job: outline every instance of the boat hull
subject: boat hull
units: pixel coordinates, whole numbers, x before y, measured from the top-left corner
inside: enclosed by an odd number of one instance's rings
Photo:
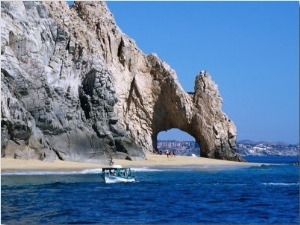
[[[135,178],[126,178],[114,176],[104,176],[104,179],[105,183],[118,183],[123,182],[127,183],[128,182],[135,182]]]

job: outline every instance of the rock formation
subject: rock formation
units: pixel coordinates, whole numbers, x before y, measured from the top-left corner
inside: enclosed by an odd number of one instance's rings
[[[108,163],[111,157],[133,160],[145,160],[145,153],[156,152],[157,133],[173,128],[178,128],[191,134],[201,146],[201,156],[231,160],[243,160],[235,154],[236,144],[236,129],[234,124],[221,110],[222,100],[216,86],[207,72],[202,72],[196,77],[194,93],[185,93],[179,83],[175,72],[164,62],[154,54],[146,55],[137,47],[134,41],[125,35],[115,23],[112,15],[104,2],[76,2],[70,8],[66,2],[1,2],[2,21],[1,38],[1,84],[2,88],[1,107],[1,131],[2,157],[10,157],[26,159],[83,161]]]

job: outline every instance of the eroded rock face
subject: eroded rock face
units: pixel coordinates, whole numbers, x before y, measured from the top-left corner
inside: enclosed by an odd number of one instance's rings
[[[107,163],[111,157],[133,160],[145,159],[145,153],[156,151],[157,134],[161,131],[178,128],[194,136],[201,147],[201,155],[205,157],[235,160],[242,160],[235,155],[236,127],[221,110],[222,100],[214,83],[206,72],[197,76],[195,83],[195,93],[191,94],[184,92],[177,79],[176,73],[164,62],[154,54],[145,55],[137,47],[134,41],[125,35],[116,25],[112,16],[104,2],[76,2],[71,8],[64,2],[1,2],[2,17],[1,50],[1,80],[2,90],[1,107],[2,119],[1,123],[2,157],[8,157],[47,160],[54,160],[58,158],[62,160],[98,162]]]

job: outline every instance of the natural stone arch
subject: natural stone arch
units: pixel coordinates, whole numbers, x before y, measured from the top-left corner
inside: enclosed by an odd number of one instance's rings
[[[215,158],[233,160],[243,160],[235,154],[236,142],[236,129],[232,121],[221,111],[222,101],[217,87],[207,72],[203,71],[196,77],[195,84],[195,93],[188,93],[184,92],[177,79],[175,72],[171,70],[166,70],[163,62],[154,55],[149,55],[148,59],[151,63],[152,68],[150,72],[159,85],[155,86],[153,92],[157,94],[155,99],[153,111],[153,118],[151,126],[152,134],[152,147],[157,146],[157,136],[160,131],[165,131],[173,128],[177,128],[193,136],[200,147],[202,157]]]
[[[1,77],[2,93],[1,103],[2,123],[2,149],[6,156],[13,156],[15,152],[19,158],[35,158],[45,160],[63,159],[73,161],[106,162],[109,156],[137,160],[145,159],[145,153],[153,152],[158,132],[177,127],[195,137],[201,148],[201,156],[220,159],[241,160],[235,153],[236,143],[236,129],[234,124],[221,110],[222,100],[219,94],[217,87],[206,72],[202,72],[196,77],[194,93],[186,93],[182,88],[174,71],[154,54],[146,55],[136,46],[135,42],[123,33],[117,26],[105,3],[101,1],[97,2],[81,1],[75,2],[71,8],[64,2],[7,2],[2,9],[5,28],[1,36],[3,40]],[[107,71],[107,81],[103,90],[98,89],[101,79],[97,71]],[[100,94],[108,94],[108,98],[102,98]],[[107,124],[104,120],[103,115],[107,117]],[[19,46],[26,46],[26,48],[15,48]],[[103,105],[106,110],[103,114]]]
[[[195,89],[194,93],[186,93],[181,86],[178,80],[176,73],[164,62],[154,54],[146,55],[138,49],[134,41],[127,37],[116,25],[105,4],[106,3],[100,3],[79,2],[74,5],[76,10],[79,15],[85,15],[85,20],[91,28],[96,30],[97,37],[100,42],[102,47],[100,51],[105,61],[107,68],[112,71],[112,75],[114,83],[119,100],[114,109],[118,112],[119,120],[125,127],[130,137],[134,140],[136,144],[142,146],[144,152],[154,152],[154,147],[153,143],[157,141],[157,135],[160,131],[167,130],[171,128],[177,128],[186,132],[193,136],[200,145],[202,156],[206,157],[233,160],[243,160],[235,155],[236,143],[236,129],[234,123],[221,111],[222,99],[215,84],[207,73],[203,72],[198,75],[195,82]],[[98,22],[93,19],[98,16]],[[85,49],[91,49],[90,45]]]

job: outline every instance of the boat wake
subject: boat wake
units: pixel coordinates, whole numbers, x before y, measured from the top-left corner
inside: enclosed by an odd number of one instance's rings
[[[146,167],[142,167],[140,168],[131,168],[132,171],[137,172],[155,172],[164,171],[162,169],[158,169]]]

